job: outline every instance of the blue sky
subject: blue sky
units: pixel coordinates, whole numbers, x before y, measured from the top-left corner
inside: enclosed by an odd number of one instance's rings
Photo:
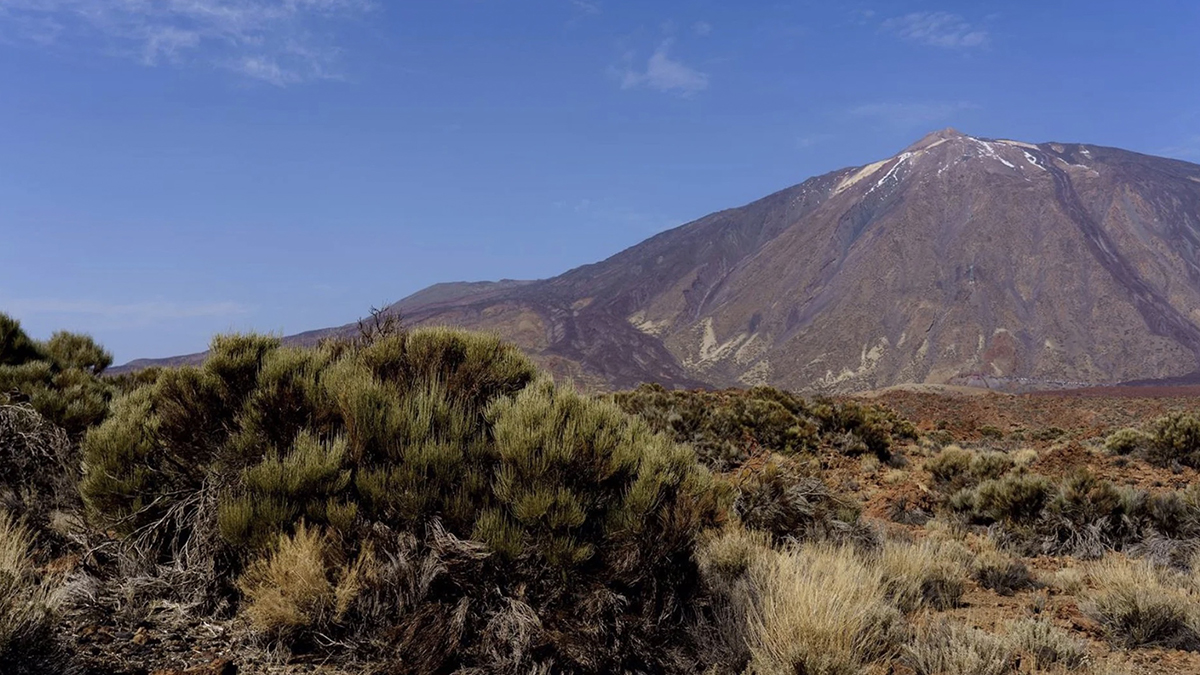
[[[610,255],[655,233],[719,209],[737,206],[820,173],[892,155],[928,131],[949,126],[980,136],[1087,142],[1200,161],[1200,3],[1189,1],[768,2],[561,0],[0,0],[0,305],[40,338],[59,328],[90,332],[124,360],[202,350],[213,332],[249,329],[285,333],[343,323],[437,281],[545,277]]]

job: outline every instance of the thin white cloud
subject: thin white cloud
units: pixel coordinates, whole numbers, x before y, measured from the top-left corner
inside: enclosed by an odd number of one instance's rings
[[[631,68],[629,64],[633,56],[627,56],[627,64],[621,75],[621,89],[630,89],[644,87],[664,92],[688,96],[707,89],[709,82],[708,75],[670,57],[669,51],[673,41],[669,39],[662,42],[649,59],[644,70]]]
[[[692,25],[692,30],[695,35],[699,37],[704,37],[710,35],[714,29],[710,23],[703,21],[699,21]]]
[[[1162,155],[1195,159],[1200,158],[1200,135],[1196,135],[1183,139],[1179,144],[1164,148],[1160,151]]]
[[[923,127],[948,121],[963,112],[980,108],[977,104],[966,101],[930,101],[928,102],[879,102],[861,105],[847,111],[851,116],[872,119],[888,126],[906,129],[916,127]]]
[[[0,40],[11,43],[19,41],[75,49],[92,49],[133,58],[148,66],[202,64],[229,69],[244,75],[280,86],[294,83],[336,77],[334,66],[340,51],[328,38],[315,37],[330,34],[330,23],[361,16],[376,7],[372,0],[0,0]]]
[[[115,325],[130,326],[145,326],[173,320],[200,318],[232,317],[249,313],[250,308],[240,303],[230,302],[184,303],[168,301],[152,301],[129,303],[117,303],[67,300],[48,298],[25,298],[0,301],[0,308],[19,316],[89,316],[101,318]]]
[[[972,26],[961,16],[945,12],[937,12],[917,12],[886,20],[882,25],[884,29],[908,41],[924,45],[955,49],[985,47],[991,41],[988,32]]]
[[[819,144],[827,141],[833,138],[831,134],[814,134],[802,136],[796,138],[796,147],[799,149],[807,149]]]
[[[583,14],[596,15],[601,13],[601,9],[598,3],[585,0],[571,0],[572,5]]]

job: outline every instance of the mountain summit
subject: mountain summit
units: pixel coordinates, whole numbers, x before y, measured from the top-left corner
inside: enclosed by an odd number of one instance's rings
[[[892,158],[819,176],[742,207],[721,211],[653,237],[608,259],[539,281],[437,285],[393,305],[412,324],[446,323],[496,331],[521,345],[551,370],[597,386],[626,387],[646,380],[681,386],[770,384],[798,390],[854,391],[907,383],[983,384],[1014,389],[1061,387],[1185,376],[1200,366],[1200,166],[1106,147],[976,138],[948,128],[926,136]]]

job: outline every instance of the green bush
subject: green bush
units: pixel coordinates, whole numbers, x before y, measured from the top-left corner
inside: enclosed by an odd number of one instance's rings
[[[1042,540],[1041,549],[1049,554],[1066,552],[1087,557],[1101,557],[1105,551],[1137,540],[1139,535],[1137,521],[1141,508],[1140,497],[1135,491],[1120,489],[1109,482],[1100,480],[1084,469],[1067,476],[1052,499],[1047,503],[1039,528]]]
[[[1200,417],[1186,413],[1173,413],[1155,420],[1150,426],[1150,435],[1151,441],[1145,452],[1148,460],[1159,465],[1169,465],[1176,462],[1193,468],[1200,468]]]
[[[935,482],[941,485],[960,489],[970,484],[970,470],[974,453],[956,446],[945,448],[925,462],[924,467],[931,475]]]
[[[871,453],[885,460],[890,458],[893,443],[898,440],[916,440],[916,431],[913,425],[885,407],[831,399],[808,400],[791,393],[768,387],[756,387],[749,390],[703,391],[669,391],[659,385],[643,385],[635,390],[614,395],[614,400],[625,411],[645,419],[654,430],[670,434],[678,442],[691,444],[704,464],[717,471],[734,470],[758,451],[769,451],[787,455],[828,447],[852,455]]]
[[[659,385],[649,384],[628,392],[615,393],[614,400],[625,412],[641,417],[656,431],[670,434],[676,441],[692,445],[702,462],[716,470],[728,470],[738,467],[756,451],[761,449],[788,455],[813,449],[817,444],[819,430],[811,416],[807,402],[789,393],[762,387],[743,392],[733,390],[718,392],[696,391],[669,391]]]
[[[425,329],[305,349],[282,347],[275,338],[237,336],[217,338],[204,365],[163,371],[152,385],[135,389],[116,401],[111,418],[85,438],[85,476],[81,490],[93,519],[127,534],[170,528],[157,542],[188,541],[194,532],[217,530],[232,563],[215,569],[227,578],[248,569],[239,586],[252,597],[256,620],[269,633],[303,644],[302,628],[333,623],[329,630],[415,636],[439,616],[462,629],[436,644],[401,637],[388,648],[402,660],[421,650],[442,649],[438,662],[474,668],[488,662],[488,645],[463,639],[488,628],[517,602],[529,607],[548,636],[545,657],[590,672],[624,669],[631,660],[668,658],[657,645],[679,639],[680,619],[660,613],[694,587],[693,541],[722,514],[721,492],[689,450],[607,400],[589,398],[540,380],[522,353],[494,337],[444,329]],[[386,594],[381,588],[362,589],[361,598],[328,614],[331,589],[316,572],[292,580],[278,563],[282,542],[304,542],[294,528],[300,523],[323,533],[321,558],[353,570],[372,547],[382,560],[399,560],[413,546],[442,551],[446,541],[475,541],[486,545],[486,561],[445,573],[452,576],[406,611],[374,612],[358,605]],[[308,589],[314,602],[291,608],[269,585],[275,577]],[[216,512],[199,506],[207,494],[216,494]],[[169,559],[175,544],[159,551]]]
[[[75,438],[106,417],[112,387],[100,377],[113,358],[89,337],[65,332],[57,332],[46,342],[35,341],[25,334],[17,321],[0,312],[0,404],[27,403],[44,417],[61,427]]]
[[[1106,451],[1115,455],[1129,455],[1143,450],[1148,447],[1152,440],[1150,436],[1140,430],[1132,428],[1125,428],[1117,431],[1107,437],[1105,444]]]
[[[999,522],[1018,523],[1030,522],[1039,516],[1054,492],[1053,483],[1043,476],[1032,474],[1010,475],[1001,478],[984,481],[972,490],[965,490],[952,497],[950,507],[970,514],[975,520],[987,523]]]
[[[21,328],[19,322],[6,314],[0,312],[0,366],[16,366],[32,361],[43,360],[46,355],[43,347],[39,345],[26,334]]]
[[[823,434],[842,434],[848,437],[845,449],[848,454],[872,453],[882,460],[890,460],[892,444],[900,440],[915,441],[917,437],[916,427],[893,410],[877,404],[866,404],[845,400],[820,399],[813,408],[813,413],[818,421]]]
[[[203,366],[164,370],[153,385],[135,390],[114,402],[112,418],[89,434],[84,443],[85,475],[80,490],[93,515],[129,531],[158,521],[182,498],[209,486],[222,491],[219,521],[230,544],[239,547],[273,541],[280,525],[301,516],[322,527],[346,515],[338,500],[360,502],[382,520],[406,526],[435,515],[469,533],[471,515],[463,510],[490,486],[477,466],[495,452],[488,444],[485,408],[495,397],[516,393],[534,378],[534,369],[520,352],[494,338],[438,329],[401,334],[353,350],[334,344],[315,349],[283,348],[277,338],[250,335],[217,337]]]
[[[993,425],[983,425],[978,430],[981,436],[986,439],[990,439],[999,440],[1004,438],[1005,434],[1003,430]]]
[[[945,501],[945,507],[979,525],[994,525],[1001,540],[1031,555],[1070,555],[1096,559],[1111,550],[1125,550],[1154,557],[1159,563],[1178,567],[1185,565],[1196,537],[1200,535],[1200,486],[1189,486],[1186,490],[1154,493],[1116,485],[1096,477],[1085,469],[1065,476],[1057,486],[1047,478],[1034,474],[1008,474],[1001,479],[985,481],[976,487],[960,490]]]
[[[999,479],[1014,467],[1014,461],[1007,453],[994,451],[975,452],[952,446],[945,449],[925,462],[925,468],[931,475],[937,484],[948,491],[952,491],[976,485],[985,480]]]

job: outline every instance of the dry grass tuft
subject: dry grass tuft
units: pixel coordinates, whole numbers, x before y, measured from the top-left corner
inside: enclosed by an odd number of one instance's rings
[[[60,673],[65,668],[66,658],[53,634],[57,600],[54,586],[44,579],[40,579],[32,561],[33,536],[25,527],[17,523],[5,511],[0,511],[0,673]]]
[[[1091,567],[1088,573],[1095,591],[1088,594],[1084,610],[1105,627],[1112,642],[1127,648],[1156,646],[1194,651],[1200,650],[1200,599],[1187,578],[1165,570],[1155,569],[1147,560],[1104,559]]]
[[[765,551],[748,571],[752,598],[748,608],[748,640],[751,657],[750,672],[762,674],[804,673],[808,675],[849,675],[860,672],[866,663],[888,656],[893,652],[900,626],[898,613],[888,602],[883,577],[877,568],[860,560],[850,548],[811,544],[782,551]]]
[[[1057,571],[1049,580],[1049,584],[1063,593],[1070,595],[1077,595],[1084,589],[1086,580],[1084,574],[1079,570],[1075,568],[1064,568]]]
[[[1003,675],[1016,672],[1017,661],[1015,650],[1006,640],[977,629],[942,621],[925,627],[905,649],[904,661],[918,675]]]
[[[1075,638],[1044,620],[1024,619],[1010,624],[1008,628],[1008,638],[1018,650],[1031,656],[1035,667],[1041,669],[1056,667],[1075,671],[1085,666],[1089,662],[1086,642]]]
[[[965,590],[966,571],[961,561],[961,547],[957,548],[950,544],[931,540],[926,540],[918,543],[908,543],[893,541],[886,542],[879,555],[878,564],[887,594],[901,611],[908,613],[923,607],[942,610],[958,606]]]
[[[341,620],[362,590],[372,565],[370,553],[364,553],[353,563],[336,560],[327,534],[301,524],[293,536],[281,535],[275,549],[267,556],[253,562],[239,581],[239,586],[245,596],[244,613],[254,628],[272,639],[290,641],[307,638],[309,632],[322,629]]]

